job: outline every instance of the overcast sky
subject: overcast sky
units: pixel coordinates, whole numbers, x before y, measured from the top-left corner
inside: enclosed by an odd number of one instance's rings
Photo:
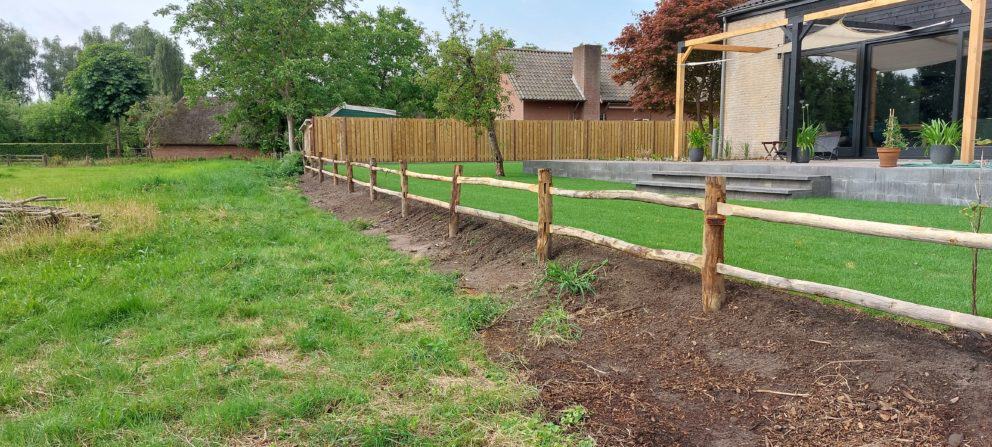
[[[547,49],[567,50],[579,43],[593,43],[606,44],[615,37],[623,26],[633,20],[635,13],[653,7],[654,0],[463,0],[464,9],[477,21],[488,26],[506,29],[519,44],[532,43]],[[120,22],[135,25],[147,20],[151,26],[167,33],[172,20],[152,15],[170,0],[0,0],[0,18],[25,29],[35,38],[61,36],[64,41],[75,42],[83,30],[99,25],[106,33],[113,24]],[[447,0],[364,0],[356,3],[363,9],[374,10],[377,5],[404,6],[410,15],[432,31],[443,31],[446,27],[441,11]],[[189,47],[183,42],[188,58]]]

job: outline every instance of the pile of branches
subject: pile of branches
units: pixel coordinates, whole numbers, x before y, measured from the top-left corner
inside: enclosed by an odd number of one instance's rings
[[[99,214],[89,214],[75,211],[65,208],[50,206],[32,205],[43,202],[57,202],[67,200],[63,198],[51,198],[44,196],[37,196],[21,200],[13,201],[0,200],[0,233],[7,232],[29,227],[47,227],[54,228],[69,224],[76,224],[94,231],[100,229],[101,222]]]

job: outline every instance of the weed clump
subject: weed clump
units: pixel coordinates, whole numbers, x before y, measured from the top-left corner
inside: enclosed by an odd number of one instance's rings
[[[576,341],[581,338],[581,329],[578,325],[571,321],[571,317],[562,305],[560,301],[555,300],[535,321],[529,331],[530,337],[537,347],[541,347],[549,343],[560,345],[568,344]]]
[[[586,295],[592,295],[596,293],[593,284],[598,278],[597,272],[607,265],[608,261],[604,260],[594,267],[584,271],[581,268],[581,263],[577,261],[566,268],[555,262],[549,262],[546,267],[545,274],[538,284],[537,289],[539,290],[546,284],[553,284],[556,291],[556,298],[559,299],[566,294],[579,295],[584,302]]]

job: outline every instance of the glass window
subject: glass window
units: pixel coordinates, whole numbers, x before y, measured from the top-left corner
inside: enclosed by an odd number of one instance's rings
[[[979,93],[978,110],[978,119],[976,129],[976,145],[983,146],[992,146],[992,42],[989,41],[992,36],[992,30],[987,29],[985,33],[985,43],[983,49],[983,53]],[[965,64],[962,68],[962,74],[966,71],[966,58]],[[965,34],[965,49],[967,46],[967,40],[968,34]],[[962,86],[962,96],[964,94]]]
[[[959,49],[959,41],[956,34],[932,37],[875,45],[870,48],[870,69],[868,75],[868,97],[866,131],[866,147],[879,147],[883,142],[882,133],[889,110],[893,108],[911,145],[918,145],[917,133],[921,123],[937,118],[952,120],[956,60]]]
[[[822,123],[827,134],[837,137],[837,146],[843,148],[853,147],[853,123],[855,99],[857,50],[842,50],[830,53],[804,56],[802,62],[800,87],[800,100],[810,121]]]

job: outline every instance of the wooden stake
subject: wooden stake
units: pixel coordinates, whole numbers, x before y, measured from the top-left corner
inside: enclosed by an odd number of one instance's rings
[[[718,214],[718,204],[724,202],[726,198],[725,177],[706,176],[704,212],[703,247],[703,263],[701,271],[702,283],[702,298],[704,312],[710,312],[720,310],[723,304],[725,291],[725,285],[723,276],[717,272],[717,265],[724,262],[724,228],[726,220],[725,216]]]
[[[377,181],[377,172],[374,168],[376,167],[376,159],[374,158],[370,158],[369,169],[369,189],[370,201],[373,202],[376,200],[377,196],[375,188]]]
[[[350,159],[345,159],[346,167],[346,172],[348,183],[348,189],[349,193],[355,192],[355,188],[353,174],[353,167]]]
[[[335,186],[339,184],[339,180],[338,175],[339,173],[338,168],[337,155],[332,162],[332,171],[334,175],[332,175],[332,179],[333,183]]]
[[[400,163],[401,196],[401,217],[407,217],[409,212],[408,208],[409,180],[407,175],[408,163],[403,159]]]
[[[324,178],[324,167],[323,156],[322,152],[323,151],[319,152],[317,157],[316,162],[318,170],[319,182],[323,184]]]
[[[449,238],[454,238],[458,231],[459,219],[456,211],[460,201],[460,184],[458,180],[462,173],[463,169],[462,165],[459,164],[454,166],[452,181],[452,186],[451,199],[449,203],[449,209],[450,213],[449,222]]]
[[[536,252],[538,260],[543,263],[549,259],[551,243],[551,229],[553,217],[553,204],[551,191],[552,185],[552,180],[551,171],[547,168],[538,170],[538,222]]]

